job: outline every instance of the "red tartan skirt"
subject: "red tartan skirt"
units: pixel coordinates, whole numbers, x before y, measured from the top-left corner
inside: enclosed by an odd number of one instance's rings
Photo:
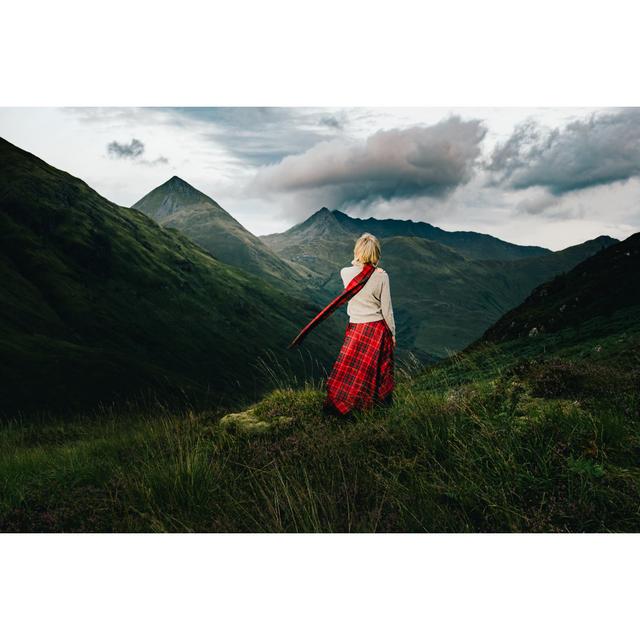
[[[392,333],[384,320],[366,323],[348,323],[343,344],[332,371],[327,381],[327,395],[324,403],[325,409],[337,409],[342,415],[354,409],[366,409],[378,402],[382,403],[390,401],[394,385],[394,354]]]

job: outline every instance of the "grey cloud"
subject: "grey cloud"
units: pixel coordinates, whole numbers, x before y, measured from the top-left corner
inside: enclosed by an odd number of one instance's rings
[[[552,207],[557,204],[558,200],[556,197],[547,192],[542,192],[534,195],[519,202],[517,206],[517,210],[522,213],[526,213],[532,215],[536,215],[541,214],[548,210]]]
[[[142,164],[148,166],[152,166],[163,165],[168,164],[169,160],[164,156],[160,156],[153,160],[152,161],[146,160],[140,160],[140,164]]]
[[[176,107],[162,110],[172,118],[172,122],[179,126],[191,126],[194,122],[206,126],[203,134],[205,138],[222,146],[238,160],[244,164],[256,167],[276,163],[288,156],[302,153],[320,142],[334,139],[342,127],[328,126],[328,122],[333,121],[339,125],[345,120],[340,115],[328,114],[314,108],[260,107]]]
[[[320,118],[319,124],[326,127],[340,130],[343,129],[343,122],[336,117],[331,115],[327,115]]]
[[[282,192],[297,193],[313,191],[317,194],[317,202],[337,207],[425,195],[441,199],[457,187],[468,182],[473,175],[486,129],[480,120],[463,121],[459,116],[453,116],[434,125],[402,129],[380,130],[363,141],[356,142],[339,139],[320,143],[304,153],[285,158],[278,164],[260,170],[252,187],[254,192]]]
[[[594,186],[625,181],[640,174],[640,108],[627,108],[611,113],[593,114],[585,120],[574,120],[563,129],[543,129],[531,119],[518,126],[506,143],[496,146],[487,167],[493,173],[492,182],[517,190],[537,186],[546,188],[550,193],[557,195]]]
[[[519,213],[548,218],[565,219],[580,217],[581,213],[581,207],[579,202],[568,202],[566,198],[558,197],[545,190],[535,191],[537,192],[520,201],[516,206],[516,211]]]
[[[133,160],[138,164],[149,166],[154,166],[168,164],[169,160],[164,156],[159,156],[153,160],[148,160],[143,157],[145,151],[145,147],[144,143],[134,137],[130,143],[126,143],[122,144],[114,140],[107,145],[107,152],[110,157],[118,159],[129,159]]]
[[[133,138],[130,143],[126,143],[122,144],[116,141],[115,140],[108,144],[107,148],[107,152],[111,157],[120,158],[136,158],[141,156],[145,150],[144,144],[140,140]]]

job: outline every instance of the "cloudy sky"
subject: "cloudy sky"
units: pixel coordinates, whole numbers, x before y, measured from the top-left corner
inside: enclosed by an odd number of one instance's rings
[[[128,206],[175,174],[214,198],[246,227],[257,235],[285,230],[325,205],[358,217],[400,218],[426,221],[448,230],[476,230],[522,244],[535,244],[559,249],[605,233],[621,239],[640,229],[640,109],[405,108],[0,108],[0,136],[82,179],[110,200]]]

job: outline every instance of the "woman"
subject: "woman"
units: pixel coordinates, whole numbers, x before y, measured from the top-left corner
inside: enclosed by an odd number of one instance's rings
[[[380,257],[380,244],[373,235],[365,233],[355,242],[353,267],[342,268],[341,273],[345,289],[306,325],[290,344],[290,348],[299,345],[309,332],[344,303],[349,302],[347,309],[349,321],[341,350],[327,383],[327,395],[323,406],[325,411],[345,416],[354,409],[367,409],[377,402],[391,403],[394,384],[394,371],[395,325],[390,295],[389,278],[385,271],[377,267]]]
[[[365,269],[371,272],[363,287],[348,301],[347,310],[349,319],[342,348],[327,383],[327,394],[324,404],[324,410],[345,415],[355,409],[366,409],[377,403],[391,403],[394,384],[394,349],[396,344],[394,319],[388,274],[377,266],[380,259],[380,243],[373,235],[365,233],[355,242],[353,266],[341,269],[341,276],[346,289]]]

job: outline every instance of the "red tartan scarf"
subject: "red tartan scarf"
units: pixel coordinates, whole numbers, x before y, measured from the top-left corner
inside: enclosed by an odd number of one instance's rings
[[[310,321],[299,333],[290,344],[289,348],[299,345],[306,336],[312,329],[329,316],[339,307],[346,303],[362,289],[375,269],[374,265],[366,264],[363,268],[347,285],[344,290]]]

